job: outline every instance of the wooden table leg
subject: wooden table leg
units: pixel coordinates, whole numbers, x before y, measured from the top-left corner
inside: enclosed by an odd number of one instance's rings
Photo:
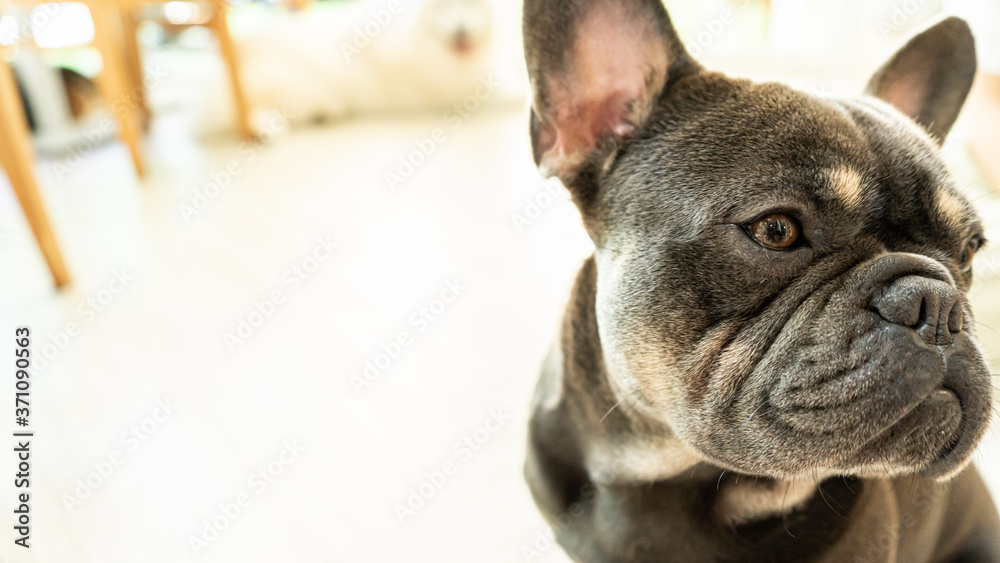
[[[64,287],[70,283],[70,278],[49,221],[38,189],[33,170],[34,157],[30,142],[30,137],[13,74],[7,62],[0,57],[0,164],[5,169],[32,231],[47,263],[57,287]]]
[[[239,70],[238,53],[229,31],[227,19],[228,8],[225,1],[215,1],[213,5],[213,15],[207,26],[214,31],[220,47],[221,55],[228,71],[236,110],[237,128],[240,136],[247,140],[255,139],[256,134],[250,122],[250,111]]]
[[[125,49],[121,23],[118,6],[105,0],[97,1],[92,0],[88,5],[94,24],[94,43],[103,58],[103,68],[97,81],[107,104],[118,125],[120,137],[129,149],[137,174],[141,177],[145,172],[145,166],[141,148],[141,136],[138,117],[141,112],[134,93],[129,90],[126,66],[123,60]]]

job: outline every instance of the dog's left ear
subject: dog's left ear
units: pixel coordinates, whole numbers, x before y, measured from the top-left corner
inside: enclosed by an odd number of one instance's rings
[[[876,96],[891,104],[921,125],[940,143],[945,139],[957,118],[972,85],[977,68],[975,42],[968,24],[963,20],[953,17],[944,20],[914,37],[871,78],[865,93]]]

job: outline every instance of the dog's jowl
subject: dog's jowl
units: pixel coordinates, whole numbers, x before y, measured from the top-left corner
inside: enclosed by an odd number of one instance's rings
[[[863,96],[848,100],[821,99],[778,84],[759,84],[707,71],[686,52],[659,0],[525,0],[525,48],[533,92],[530,130],[535,160],[545,174],[559,178],[572,195],[597,250],[580,271],[560,336],[543,370],[533,405],[526,476],[536,501],[569,555],[580,562],[813,561],[1000,561],[1000,519],[970,459],[990,422],[991,381],[966,293],[972,280],[972,257],[985,242],[978,218],[945,169],[938,151],[970,90],[976,67],[975,43],[965,22],[947,18],[916,36],[874,74]]]

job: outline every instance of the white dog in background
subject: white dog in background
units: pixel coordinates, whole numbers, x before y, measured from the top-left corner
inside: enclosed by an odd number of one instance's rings
[[[276,16],[264,29],[238,40],[242,79],[250,105],[259,121],[279,110],[285,109],[296,125],[368,113],[405,111],[446,107],[470,95],[490,74],[492,60],[493,18],[488,0],[364,0],[335,9],[319,8]],[[214,62],[211,68],[197,69],[190,65],[168,69],[165,74],[202,75],[194,79],[197,88],[183,87],[184,105],[193,104],[197,130],[204,136],[233,130],[233,103],[225,73]]]

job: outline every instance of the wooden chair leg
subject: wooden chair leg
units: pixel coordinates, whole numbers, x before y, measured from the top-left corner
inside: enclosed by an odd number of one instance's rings
[[[70,283],[70,278],[46,213],[35,178],[32,165],[34,158],[30,143],[30,137],[17,90],[12,71],[7,62],[0,58],[0,163],[6,171],[31,229],[47,263],[57,287],[64,287]]]
[[[94,44],[101,54],[103,61],[102,71],[97,81],[104,97],[119,127],[119,135],[129,150],[137,173],[141,178],[145,172],[145,166],[141,148],[141,137],[138,117],[141,112],[135,97],[129,89],[127,77],[126,65],[123,60],[125,51],[121,20],[117,13],[119,8],[111,2],[88,2],[94,25]]]
[[[142,125],[144,130],[148,128],[151,115],[147,100],[141,54],[137,38],[139,26],[139,21],[134,12],[126,8],[122,8],[118,10],[121,23],[125,62],[127,67],[127,81],[128,91],[133,97],[137,106],[142,113]]]
[[[237,51],[229,31],[227,19],[227,6],[225,2],[213,2],[214,11],[208,26],[215,34],[218,40],[222,57],[228,72],[236,110],[237,128],[240,136],[247,140],[253,140],[256,134],[250,122],[250,111],[239,70],[239,63]]]
[[[996,75],[983,73],[978,76],[970,98],[968,111],[976,117],[974,121],[970,120],[972,129],[970,136],[971,150],[995,190],[1000,191],[1000,142],[1000,75]]]

